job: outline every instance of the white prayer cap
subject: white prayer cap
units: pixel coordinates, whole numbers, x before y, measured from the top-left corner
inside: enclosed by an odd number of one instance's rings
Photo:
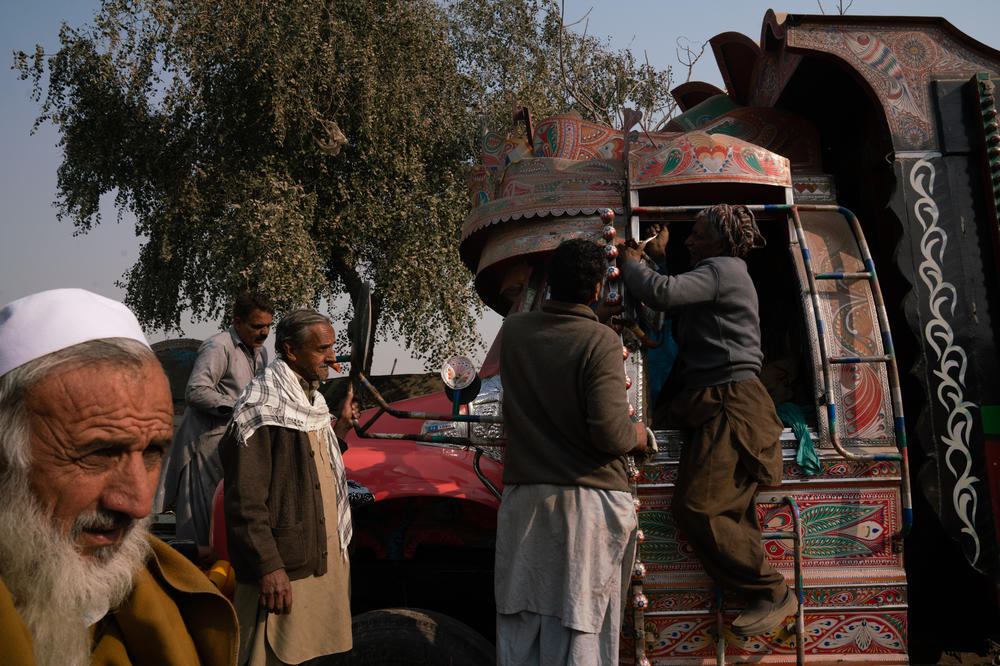
[[[134,314],[123,304],[83,289],[64,288],[44,291],[15,300],[0,309],[0,376],[21,365],[45,355],[83,342],[105,338],[128,338],[149,345]]]

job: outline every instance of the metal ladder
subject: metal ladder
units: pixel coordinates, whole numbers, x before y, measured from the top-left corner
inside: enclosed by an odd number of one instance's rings
[[[844,459],[868,461],[891,460],[900,461],[901,481],[901,527],[897,538],[905,537],[912,526],[913,518],[906,436],[902,402],[895,352],[884,302],[873,262],[863,233],[856,216],[846,208],[833,205],[784,205],[753,207],[765,210],[784,210],[791,215],[805,268],[817,330],[818,346],[823,377],[831,444]],[[843,364],[884,364],[889,384],[897,452],[888,454],[870,454],[846,450],[841,443],[837,430],[837,408],[834,399],[832,366]],[[817,284],[818,280],[842,282],[865,280],[869,282],[878,319],[884,354],[876,356],[832,356],[828,353],[824,336],[825,326],[821,313]],[[802,211],[837,212],[848,220],[866,270],[852,273],[817,273],[813,271],[810,251],[799,213]]]

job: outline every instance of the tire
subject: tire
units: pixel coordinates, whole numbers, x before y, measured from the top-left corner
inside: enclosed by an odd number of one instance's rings
[[[349,652],[315,660],[315,666],[487,666],[495,663],[495,650],[493,645],[472,628],[457,620],[436,612],[406,608],[392,608],[371,611],[355,616],[352,621],[353,649]]]

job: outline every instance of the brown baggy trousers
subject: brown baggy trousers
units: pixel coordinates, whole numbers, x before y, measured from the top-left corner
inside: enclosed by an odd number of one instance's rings
[[[782,575],[765,560],[755,506],[757,484],[774,485],[780,483],[782,472],[780,440],[782,425],[775,412],[773,402],[757,378],[683,391],[670,406],[670,419],[673,426],[688,430],[689,438],[681,456],[678,478],[673,498],[673,511],[677,525],[694,549],[706,571],[716,582],[746,598],[764,597],[776,602],[784,598],[786,586]]]

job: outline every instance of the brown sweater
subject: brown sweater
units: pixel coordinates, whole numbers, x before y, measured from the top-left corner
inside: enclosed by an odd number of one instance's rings
[[[256,584],[263,575],[284,567],[291,580],[326,574],[327,569],[326,526],[321,492],[308,433],[275,426],[263,426],[254,431],[245,446],[238,446],[232,425],[220,442],[219,451],[224,470],[224,504],[228,553],[238,581]],[[335,515],[331,529],[337,530]]]
[[[609,490],[628,491],[628,479],[623,455],[636,446],[636,434],[628,413],[621,341],[611,329],[599,323],[592,310],[586,305],[547,301],[541,311],[512,314],[505,320],[502,330],[500,360],[505,427],[507,442],[503,478],[504,484],[533,484],[577,485]]]

